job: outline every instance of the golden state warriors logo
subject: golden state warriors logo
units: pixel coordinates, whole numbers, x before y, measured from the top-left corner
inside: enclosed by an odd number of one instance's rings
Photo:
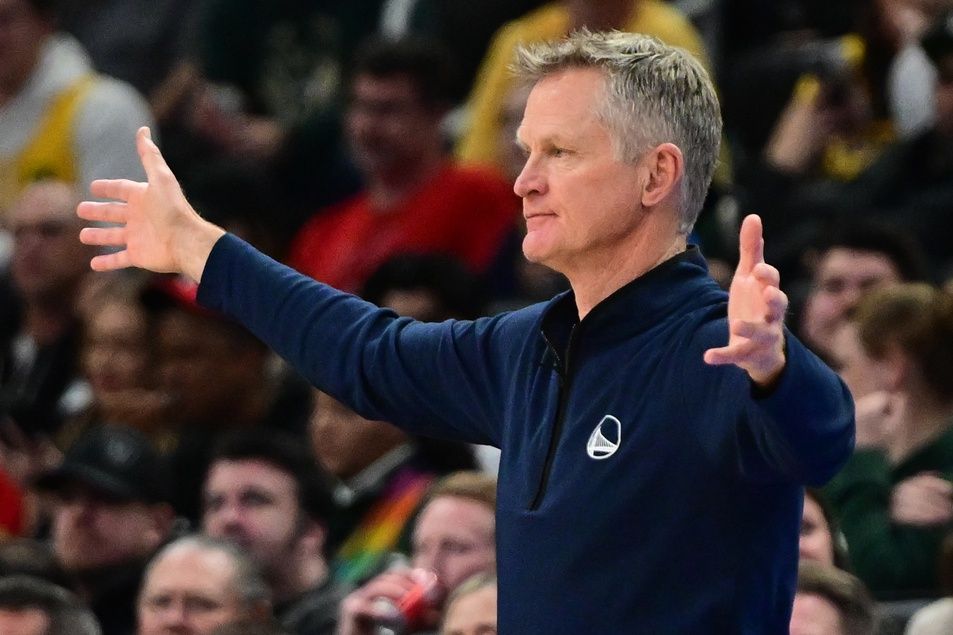
[[[586,447],[588,456],[595,460],[603,460],[612,456],[618,449],[621,442],[621,424],[618,419],[610,415],[606,415],[595,428],[589,438]]]

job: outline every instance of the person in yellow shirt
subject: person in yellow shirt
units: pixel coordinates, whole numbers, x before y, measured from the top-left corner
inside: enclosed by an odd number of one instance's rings
[[[518,45],[555,39],[584,26],[592,30],[615,29],[652,35],[670,45],[683,48],[710,67],[701,37],[689,20],[677,9],[662,0],[607,0],[600,2],[585,0],[564,0],[550,3],[502,26],[492,40],[480,69],[467,105],[469,122],[456,150],[458,158],[464,162],[490,164],[503,168],[506,160],[500,140],[506,99],[515,84],[509,70]]]

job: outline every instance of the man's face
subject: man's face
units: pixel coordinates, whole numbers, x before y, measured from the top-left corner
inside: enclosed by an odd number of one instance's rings
[[[433,570],[444,589],[449,593],[473,574],[495,570],[494,511],[484,504],[468,499],[450,496],[440,496],[429,502],[421,513],[415,526],[413,538],[413,563],[415,567]]]
[[[50,622],[48,616],[39,608],[25,608],[23,609],[0,609],[0,633],[7,635],[46,635]]]
[[[901,281],[900,272],[887,256],[875,252],[836,247],[829,250],[818,265],[812,289],[806,303],[802,330],[806,340],[820,352],[828,353],[832,350],[834,333],[842,325],[850,311],[864,294],[877,287]]]
[[[818,562],[825,565],[833,566],[833,541],[828,523],[819,504],[810,496],[804,498],[804,504],[799,542],[799,556],[801,560],[808,560]]]
[[[10,223],[14,239],[14,246],[11,263],[11,273],[17,288],[29,299],[46,300],[66,296],[73,291],[89,269],[88,262],[91,251],[76,238],[81,225],[74,213],[75,201],[72,191],[65,184],[51,182],[32,185],[11,208]]]
[[[72,485],[57,494],[53,510],[53,526],[52,530],[54,554],[65,570],[70,572],[92,570],[109,566],[136,562],[149,556],[165,537],[164,528],[159,517],[160,513],[147,503],[116,501],[82,485]]]
[[[228,556],[222,552],[188,545],[172,550],[153,565],[144,581],[138,604],[139,635],[206,635],[219,626],[241,619],[247,612],[235,590],[234,567]]]
[[[468,594],[461,596],[448,607],[441,632],[444,635],[497,635],[497,586],[487,586]]]
[[[149,369],[147,348],[148,326],[144,311],[136,305],[115,300],[111,300],[92,309],[86,322],[82,359],[83,372],[94,392],[98,395],[145,385]]]
[[[352,477],[394,448],[407,441],[406,435],[391,424],[365,419],[325,393],[315,390],[315,407],[311,419],[309,429],[312,444],[318,460],[326,470],[338,478],[345,479]]]
[[[289,566],[289,558],[295,557],[295,550],[300,534],[302,513],[298,505],[296,483],[290,475],[266,462],[255,460],[219,460],[212,465],[207,477],[204,491],[203,527],[206,534],[232,541],[247,551],[269,576]]]
[[[603,74],[595,69],[569,69],[544,78],[537,83],[530,94],[517,138],[527,153],[527,161],[513,189],[522,199],[527,231],[522,250],[529,261],[541,263],[567,274],[576,269],[586,269],[589,263],[610,261],[627,247],[642,218],[640,207],[642,172],[637,165],[624,162],[617,158],[609,131],[597,117],[597,107],[602,97],[604,86]]]
[[[836,607],[829,601],[818,595],[798,592],[795,597],[790,625],[790,635],[844,635],[839,614]]]
[[[0,90],[17,90],[30,74],[36,63],[43,44],[50,31],[49,24],[33,10],[26,0],[0,0]]]
[[[210,322],[210,318],[175,308],[163,312],[157,320],[157,348],[160,388],[166,392],[174,404],[172,411],[179,419],[178,423],[192,423],[204,425],[219,425],[232,416],[231,407],[240,400],[235,399],[249,386],[246,377],[250,369],[249,364],[238,357],[241,350],[223,331]]]
[[[832,364],[850,391],[855,401],[871,393],[887,389],[890,370],[886,361],[874,359],[866,352],[859,338],[857,325],[853,322],[846,322],[835,332],[831,352]]]
[[[377,77],[369,75],[361,75],[355,79],[346,118],[346,132],[357,163],[363,171],[372,175],[399,169],[406,163],[416,163],[439,135],[440,116],[438,112],[425,106],[421,101],[415,84],[409,77],[398,75],[390,77]]]

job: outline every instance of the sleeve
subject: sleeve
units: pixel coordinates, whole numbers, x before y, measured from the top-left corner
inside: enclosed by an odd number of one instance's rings
[[[209,257],[199,290],[199,302],[233,317],[292,364],[314,385],[343,402],[366,418],[389,421],[413,433],[497,446],[508,384],[507,371],[515,365],[510,357],[520,339],[511,326],[516,320],[505,315],[474,321],[449,321],[437,324],[416,322],[319,283],[263,255],[230,234],[219,240]]]
[[[134,142],[136,132],[140,126],[149,126],[155,131],[155,124],[147,103],[142,96],[129,85],[112,79],[100,78],[89,92],[79,111],[74,143],[79,161],[79,182],[86,186],[94,180],[104,178],[126,178],[144,182],[145,176]]]
[[[894,524],[890,517],[890,500],[893,486],[887,457],[878,450],[860,450],[851,457],[844,469],[824,490],[837,513],[848,546],[851,563],[856,573],[878,598],[902,591],[918,594],[936,591],[938,584],[936,578],[939,547],[946,528],[925,528]]]
[[[845,385],[832,371],[792,335],[786,333],[786,365],[777,384],[766,394],[758,391],[750,382],[753,398],[748,400],[741,433],[743,471],[750,476],[766,473],[787,480],[812,486],[819,486],[831,479],[850,457],[854,442],[854,417],[853,402]]]

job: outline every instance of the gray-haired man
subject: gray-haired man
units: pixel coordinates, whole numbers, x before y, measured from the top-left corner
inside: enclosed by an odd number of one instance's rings
[[[194,213],[145,130],[137,139],[150,182],[98,181],[92,193],[121,202],[80,204],[81,217],[123,223],[121,229],[84,228],[83,241],[126,248],[92,260],[94,269],[107,270],[131,265],[184,272],[201,283],[200,301],[235,316],[300,368],[314,384],[368,418],[387,420],[415,432],[502,447],[497,514],[500,631],[504,632],[599,633],[782,632],[787,628],[794,590],[803,484],[826,481],[848,457],[854,432],[850,399],[837,377],[782,328],[787,303],[774,268],[764,263],[760,219],[748,216],[741,228],[741,259],[728,296],[709,278],[703,257],[686,242],[714,169],[721,127],[716,95],[703,69],[685,53],[641,35],[583,33],[524,52],[518,66],[533,85],[517,137],[528,159],[515,185],[527,222],[524,255],[564,273],[573,290],[541,305],[472,322],[414,323],[308,280],[263,257]]]

